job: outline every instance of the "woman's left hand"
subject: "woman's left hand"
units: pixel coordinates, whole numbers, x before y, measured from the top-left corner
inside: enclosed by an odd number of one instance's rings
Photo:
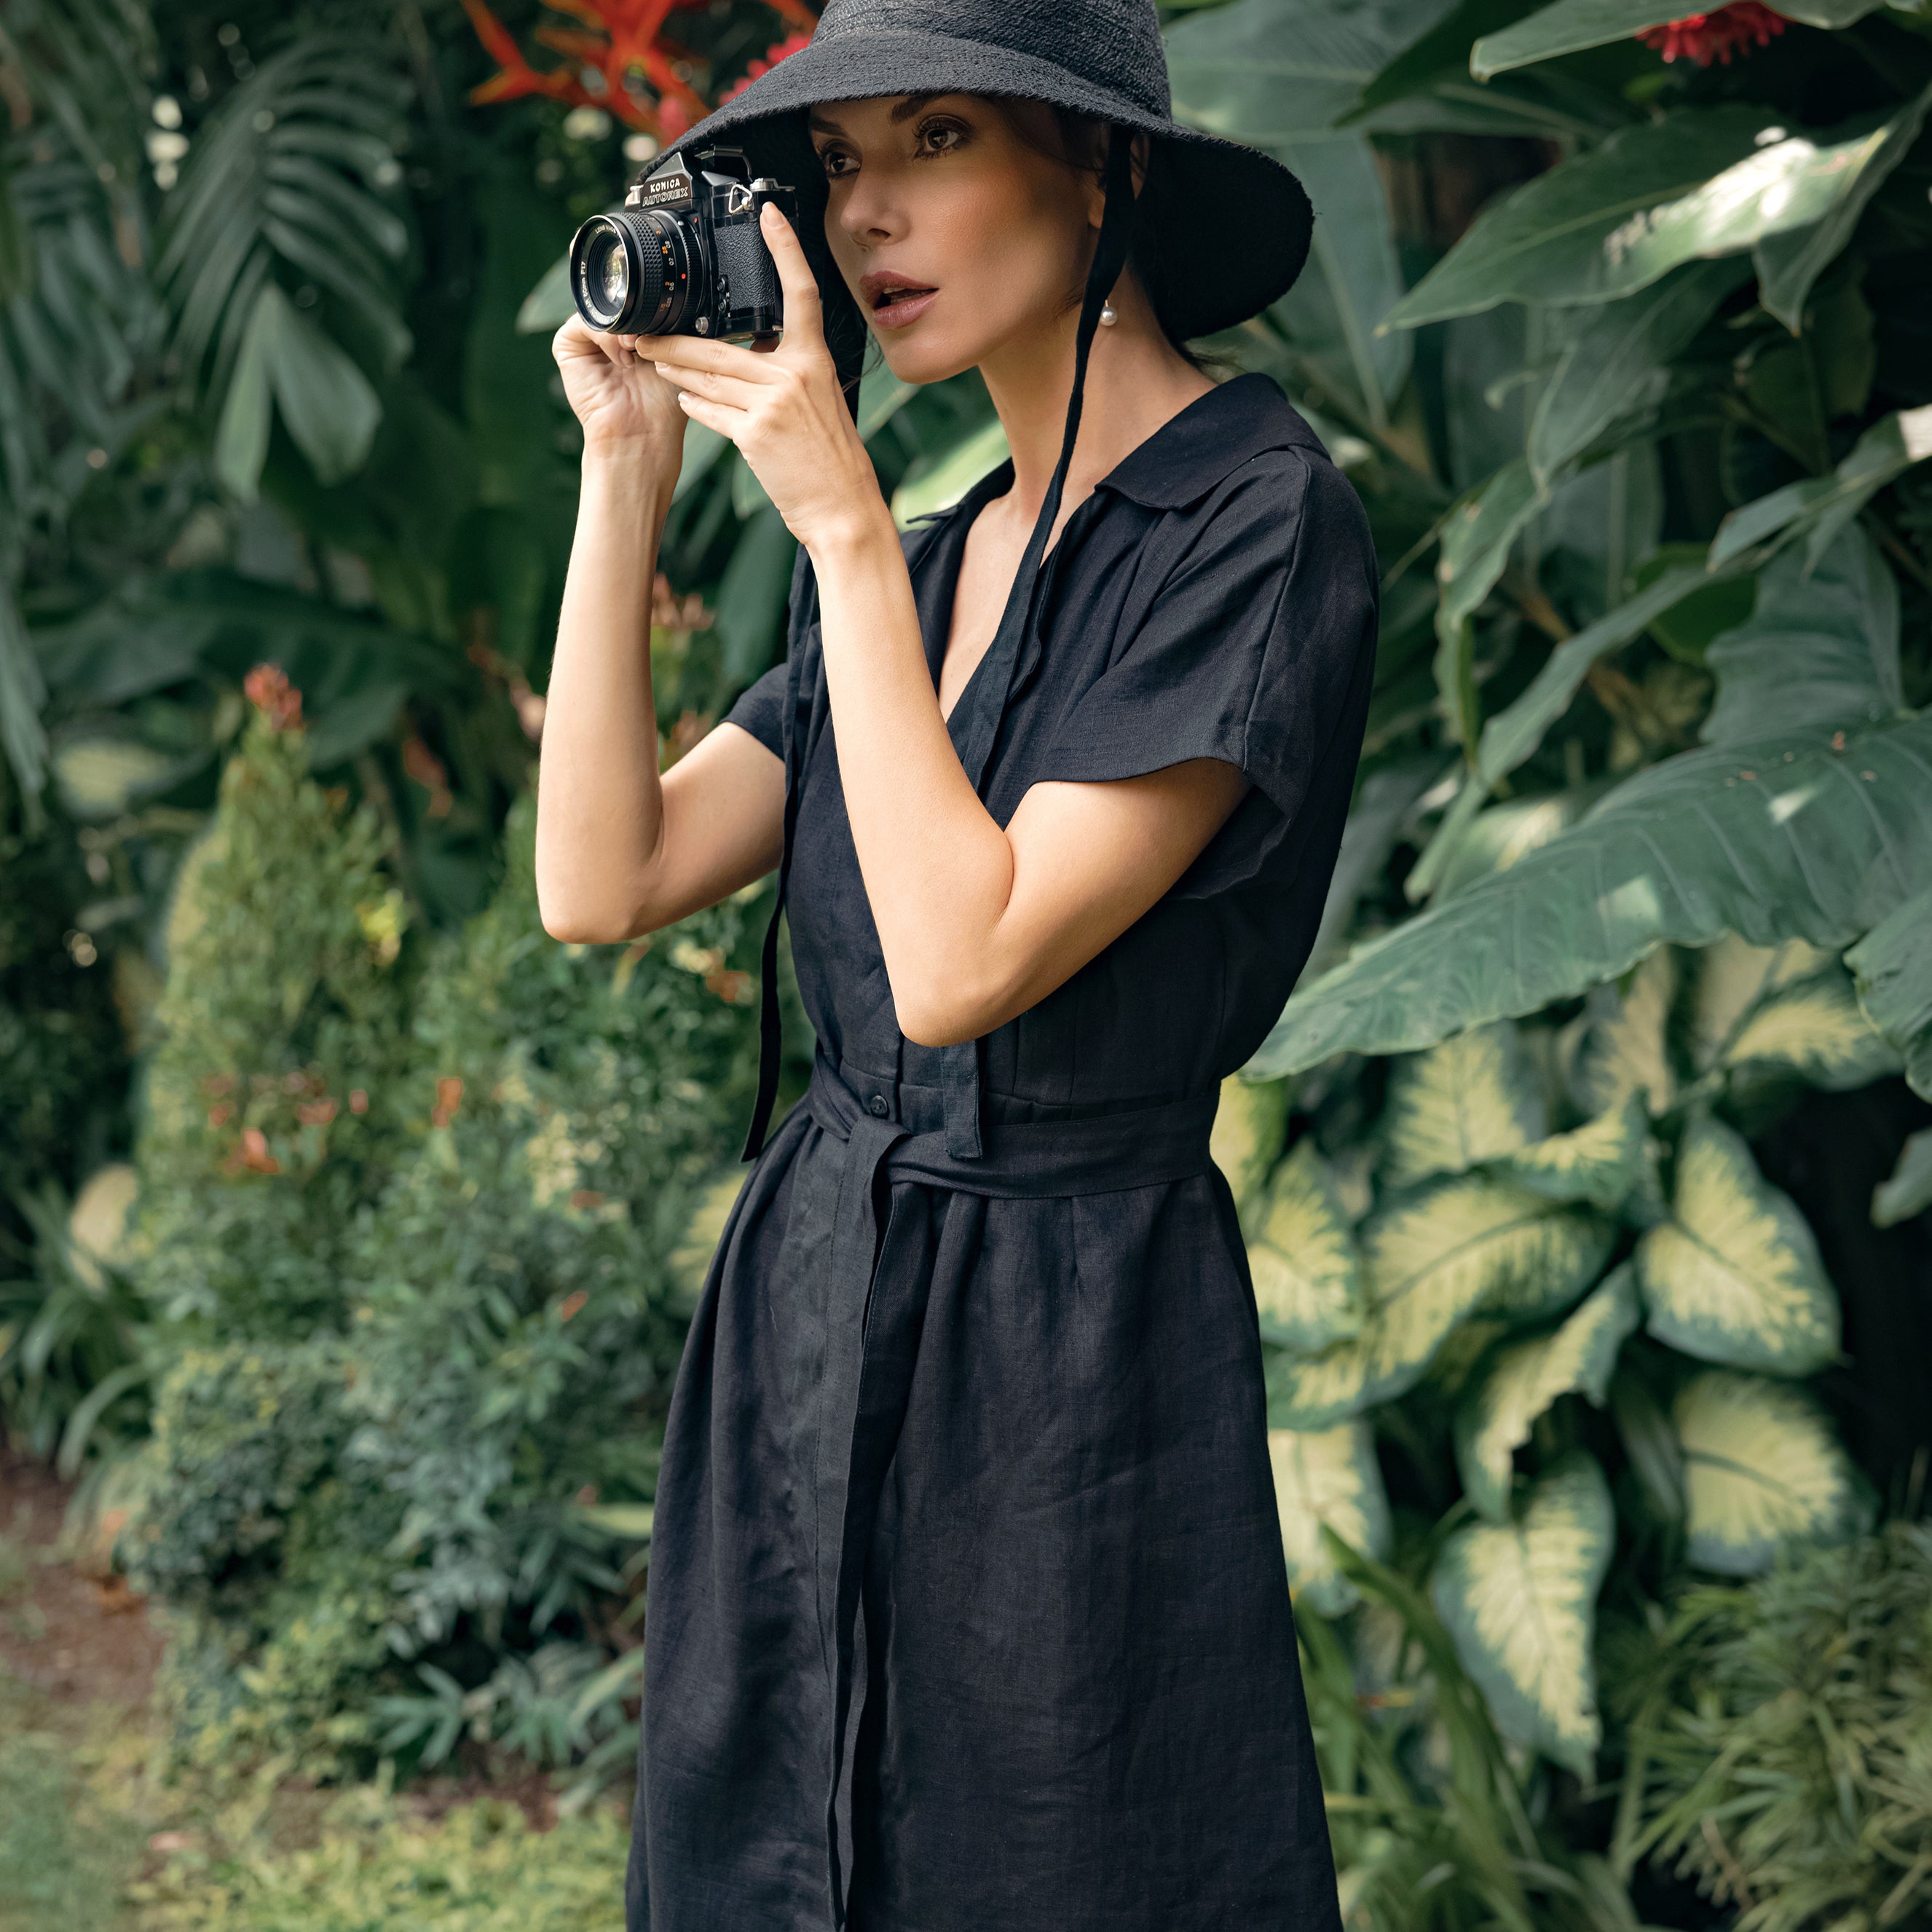
[[[678,400],[689,417],[725,436],[737,447],[795,536],[810,550],[847,532],[884,509],[874,472],[842,394],[824,335],[818,286],[794,230],[779,208],[768,202],[760,211],[761,230],[776,263],[784,296],[784,327],[778,346],[767,352],[685,335],[643,338],[639,349],[679,391]]]

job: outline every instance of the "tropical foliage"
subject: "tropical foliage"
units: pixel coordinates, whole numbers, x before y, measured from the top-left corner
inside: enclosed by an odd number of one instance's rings
[[[1640,0],[1214,0],[1168,11],[1178,110],[1288,160],[1321,215],[1308,272],[1273,311],[1204,346],[1282,382],[1363,495],[1385,567],[1377,684],[1358,790],[1314,962],[1268,1042],[1226,1088],[1213,1149],[1240,1210],[1267,1364],[1270,1452],[1346,1907],[1362,1926],[1704,1924],[1717,1905],[1780,1931],[1923,1913],[1924,1753],[1909,1711],[1918,1545],[1875,1520],[1919,1510],[1932,1129],[1932,38],[1922,7],[1815,0],[1678,17]],[[580,1798],[628,1755],[658,1424],[692,1297],[736,1189],[763,888],[630,948],[560,947],[540,932],[530,875],[530,766],[573,511],[576,444],[547,358],[567,236],[664,137],[810,29],[798,5],[182,7],[164,0],[0,0],[0,1414],[16,1442],[64,1460],[173,1631],[166,1688],[182,1756],[338,1771],[520,1758],[573,1769]],[[792,540],[736,452],[694,427],[662,554],[651,646],[664,758],[687,748],[778,650]],[[541,1922],[542,1856],[503,1820],[460,1819],[431,1843],[395,1830],[161,1901],[182,1924],[287,1922],[326,1878],[343,1924],[388,1915],[426,1860]],[[949,503],[1005,452],[976,377],[910,392],[874,368],[860,420],[898,517]],[[1822,1756],[1780,1693],[1793,1684],[1857,1749]]]

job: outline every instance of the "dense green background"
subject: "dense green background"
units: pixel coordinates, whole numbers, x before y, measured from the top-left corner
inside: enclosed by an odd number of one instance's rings
[[[1907,1926],[1932,1914],[1929,1552],[1922,1529],[1932,1435],[1932,33],[1922,10],[1793,0],[1780,29],[1708,66],[1637,38],[1670,16],[1639,0],[1228,0],[1168,10],[1178,111],[1281,154],[1308,182],[1321,219],[1308,272],[1288,298],[1207,346],[1274,375],[1367,503],[1384,568],[1384,622],[1365,759],[1317,958],[1216,1124],[1216,1155],[1240,1202],[1268,1360],[1271,1442],[1344,1900],[1356,1925]],[[179,1778],[550,1772],[588,1807],[554,1860],[609,1856],[601,1794],[619,1793],[633,1741],[651,1498],[662,1405],[711,1243],[740,1178],[765,886],[628,946],[560,946],[542,934],[530,877],[531,773],[573,507],[577,441],[544,338],[561,314],[555,264],[576,220],[607,202],[643,149],[607,114],[536,98],[477,104],[494,70],[456,4],[144,7],[138,0],[0,0],[0,1418],[17,1449],[80,1482],[76,1519],[162,1607],[166,1761]],[[688,747],[778,649],[791,539],[736,452],[694,429],[663,557],[652,652],[668,759]],[[317,1856],[360,1874],[314,1923],[386,1923],[438,1860],[538,1923],[538,1896],[578,1900],[543,1846],[481,1814],[438,1835],[358,1814]],[[880,369],[867,379],[861,424],[901,516],[949,500],[1004,452],[976,377],[908,392]],[[308,1924],[316,1869],[246,1860],[148,1904],[179,1924]],[[787,30],[754,0],[677,11],[668,28],[714,98]],[[19,1870],[45,1862],[0,1835],[0,1906]],[[298,723],[252,668],[278,664],[300,695]],[[808,1037],[789,982],[791,1095]],[[504,10],[527,48],[558,16]]]

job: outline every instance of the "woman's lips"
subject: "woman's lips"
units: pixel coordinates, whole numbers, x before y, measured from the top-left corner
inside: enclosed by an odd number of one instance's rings
[[[861,278],[860,289],[874,320],[882,326],[894,328],[906,326],[924,312],[938,291],[895,271],[875,271]]]

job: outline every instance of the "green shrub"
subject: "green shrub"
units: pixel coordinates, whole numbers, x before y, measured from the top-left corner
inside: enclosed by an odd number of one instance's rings
[[[163,1378],[120,1551],[134,1580],[170,1606],[176,1634],[164,1694],[193,1756],[295,1750],[311,1772],[368,1764],[378,1746],[438,1756],[454,1738],[514,1737],[561,1760],[622,1728],[615,1696],[572,1717],[584,1684],[632,1641],[623,1623],[654,1487],[659,1424],[684,1333],[670,1264],[678,1235],[729,1154],[750,1094],[757,890],[618,950],[559,945],[542,930],[533,880],[534,800],[512,811],[506,879],[488,909],[411,963],[373,816],[345,813],[306,776],[303,736],[263,712],[224,778],[220,811],[182,890],[140,1160],[144,1202],[138,1263],[150,1300],[167,1312]],[[296,904],[284,906],[269,881],[299,878]]]
[[[1784,1562],[1748,1586],[1694,1590],[1681,1603],[1661,1643],[1626,1657],[1618,1678],[1632,1723],[1625,1810],[1634,1824],[1623,1856],[1670,1859],[1718,1905],[1736,1913],[1736,1932],[1799,1932],[1828,1927],[1864,1932],[1925,1924],[1932,1916],[1932,1526],[1898,1522],[1850,1546]]]

